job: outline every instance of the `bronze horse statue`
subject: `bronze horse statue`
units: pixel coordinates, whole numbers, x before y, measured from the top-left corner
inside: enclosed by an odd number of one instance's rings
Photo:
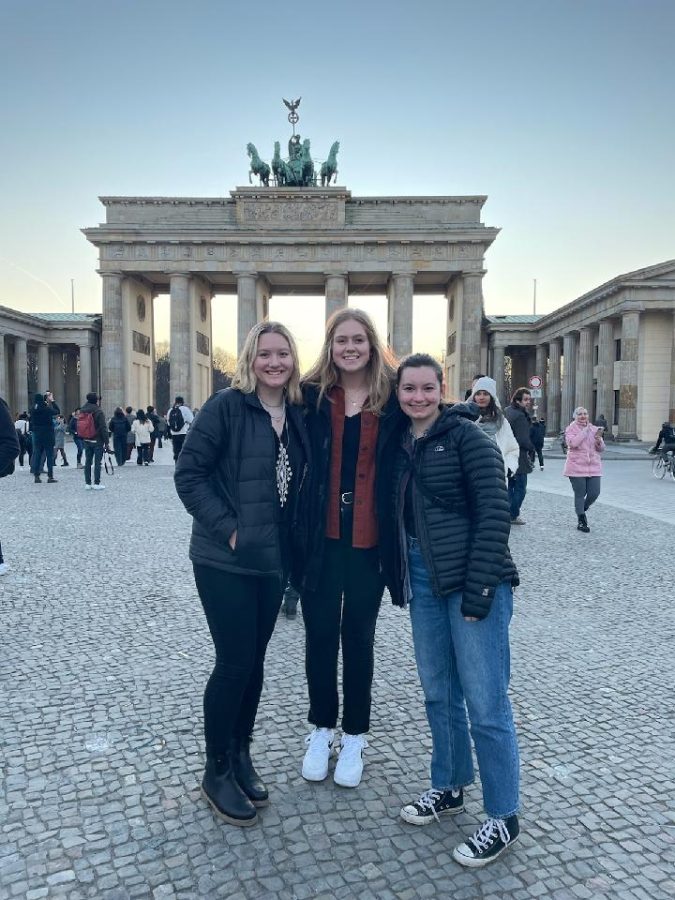
[[[247,152],[251,160],[249,175],[249,183],[252,183],[251,178],[252,174],[258,175],[260,179],[260,183],[268,187],[271,170],[269,165],[262,160],[259,156],[255,145],[249,142],[247,145]]]
[[[339,140],[332,144],[329,154],[328,159],[322,164],[320,169],[321,185],[324,186],[330,185],[331,179],[335,177],[335,183],[337,183],[337,156],[340,146]]]
[[[275,177],[277,186],[286,186],[292,179],[291,173],[288,164],[280,157],[280,142],[276,141],[274,144],[274,154],[271,165],[273,175]]]

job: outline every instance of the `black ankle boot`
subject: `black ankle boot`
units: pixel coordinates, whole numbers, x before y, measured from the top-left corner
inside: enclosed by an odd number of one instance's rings
[[[578,515],[578,522],[577,529],[585,533],[590,533],[590,527],[588,526],[587,519],[585,514],[580,514],[582,515]]]
[[[34,482],[37,483],[42,483],[41,480],[39,473],[34,476]]]
[[[232,739],[232,761],[234,773],[238,784],[254,806],[258,808],[266,807],[269,803],[269,793],[263,781],[254,768],[250,755],[250,745],[252,738],[248,737]]]
[[[207,757],[202,784],[202,794],[208,802],[217,816],[230,824],[244,827],[253,825],[257,820],[257,811],[238,784],[233,771],[231,754]]]

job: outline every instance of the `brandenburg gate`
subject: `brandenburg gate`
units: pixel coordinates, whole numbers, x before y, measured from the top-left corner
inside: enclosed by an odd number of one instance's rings
[[[100,226],[83,230],[86,238],[99,248],[103,293],[102,376],[103,407],[109,413],[116,405],[152,403],[154,362],[153,297],[159,293],[170,293],[170,359],[171,395],[182,394],[190,406],[200,406],[211,392],[211,301],[217,293],[237,293],[237,342],[240,349],[250,327],[267,316],[271,295],[302,294],[325,296],[325,316],[347,305],[349,293],[386,294],[388,305],[388,341],[399,357],[412,350],[412,300],[415,294],[444,294],[448,300],[447,371],[449,393],[457,396],[480,368],[484,253],[499,231],[480,222],[485,196],[396,196],[356,197],[340,186],[263,186],[237,188],[227,197],[205,198],[146,197],[101,197],[107,216]]]

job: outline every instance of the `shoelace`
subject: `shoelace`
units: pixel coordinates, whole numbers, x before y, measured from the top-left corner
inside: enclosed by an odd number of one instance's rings
[[[430,809],[434,817],[438,821],[440,821],[435,807],[436,801],[441,797],[443,792],[435,789],[429,789],[422,794],[415,805],[419,807],[423,810],[426,809]]]
[[[488,849],[498,835],[504,845],[508,845],[511,839],[503,819],[488,818],[483,824],[474,834],[471,838],[471,841],[480,853]]]

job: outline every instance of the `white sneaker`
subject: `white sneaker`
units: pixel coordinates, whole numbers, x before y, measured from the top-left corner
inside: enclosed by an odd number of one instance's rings
[[[94,485],[93,486],[93,490],[103,490],[105,489],[105,485],[100,484],[96,484]]]
[[[302,777],[309,781],[322,781],[328,776],[328,763],[334,737],[334,730],[326,728],[315,728],[313,732],[304,740],[308,747],[303,760],[302,771]]]
[[[6,563],[0,563],[0,576],[6,575],[9,571],[10,570],[10,566]]]
[[[85,482],[85,490],[92,490],[93,486],[90,484],[86,484]]]
[[[364,734],[352,735],[345,733],[342,737],[339,755],[334,775],[334,782],[340,786],[353,788],[358,786],[361,780],[363,771],[363,762],[362,755],[363,751],[368,745]]]

